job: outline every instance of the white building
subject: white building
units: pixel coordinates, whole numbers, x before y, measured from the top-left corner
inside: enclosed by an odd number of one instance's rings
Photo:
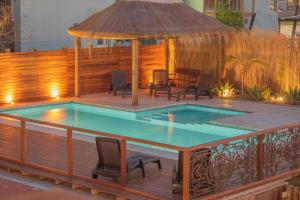
[[[230,7],[245,14],[248,13],[252,13],[252,9],[254,8],[254,12],[256,13],[256,17],[254,23],[254,27],[266,30],[270,30],[277,31],[278,26],[278,22],[277,1],[279,0],[184,0],[188,5],[200,12],[213,16],[216,10],[217,5],[221,3],[230,5]],[[244,27],[249,27],[251,17],[247,15],[246,20],[246,26]]]
[[[16,32],[16,38],[15,51],[30,51],[34,49],[42,50],[59,49],[66,47],[73,48],[74,39],[68,35],[66,29],[83,20],[88,17],[93,13],[102,9],[112,4],[116,0],[12,0],[13,10],[13,14],[17,29]]]

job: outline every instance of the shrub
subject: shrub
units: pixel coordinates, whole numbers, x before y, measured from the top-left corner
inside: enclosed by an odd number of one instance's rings
[[[249,59],[241,57],[237,57],[230,55],[226,58],[226,63],[230,62],[234,62],[238,64],[237,66],[241,69],[241,75],[242,95],[244,95],[244,91],[245,79],[247,72],[252,69],[254,65],[261,66],[259,67],[263,67],[267,66],[261,61],[257,58],[253,58]]]
[[[264,100],[265,100],[270,97],[271,93],[271,92],[270,88],[264,88],[254,87],[252,88],[247,88],[246,91],[247,96],[251,99],[259,101]]]
[[[239,11],[235,11],[229,8],[228,6],[224,4],[219,4],[216,13],[216,18],[221,22],[229,26],[231,26],[238,30],[240,30],[244,28],[244,23],[242,13]]]
[[[233,85],[229,84],[229,82],[227,82],[223,85],[218,86],[220,87],[214,89],[214,91],[217,96],[224,97],[229,97],[233,95],[234,93],[235,87],[234,89]]]
[[[295,105],[299,100],[300,102],[300,89],[296,88],[298,87],[292,88],[290,87],[288,90],[284,91],[284,93],[285,99],[288,104]]]

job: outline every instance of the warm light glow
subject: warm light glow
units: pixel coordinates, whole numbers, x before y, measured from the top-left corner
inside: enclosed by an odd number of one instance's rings
[[[7,95],[5,98],[5,102],[10,104],[14,104],[12,95]]]
[[[283,97],[280,96],[276,98],[276,101],[282,102],[283,101]]]
[[[52,88],[51,91],[51,97],[54,98],[59,99],[60,98],[59,95],[59,90],[55,87],[56,88]]]
[[[62,121],[66,119],[66,114],[64,109],[56,108],[55,109],[51,109],[46,112],[44,116],[46,120],[48,120],[52,122],[58,122]]]
[[[230,90],[229,89],[225,89],[223,93],[223,97],[227,97],[230,96]]]

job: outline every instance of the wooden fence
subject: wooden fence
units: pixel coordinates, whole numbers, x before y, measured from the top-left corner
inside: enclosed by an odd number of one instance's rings
[[[0,102],[13,101],[27,101],[45,99],[57,96],[74,96],[74,50],[58,50],[29,52],[7,53],[0,54],[0,83],[1,87],[0,94]],[[89,94],[93,93],[104,92],[108,90],[110,83],[110,75],[112,70],[123,69],[128,71],[128,76],[129,82],[131,77],[131,47],[112,47],[110,48],[82,49],[81,53],[82,69],[81,80],[82,94]],[[159,45],[149,45],[140,47],[140,84],[147,85],[151,80],[152,70],[155,69],[165,68],[166,64],[165,53],[165,46],[163,42]]]
[[[244,31],[236,33],[230,36],[226,35],[207,35],[197,38],[182,38],[175,40],[175,54],[177,67],[186,67],[200,70],[203,74],[207,74],[211,75],[216,87],[221,80],[223,82],[228,81],[237,88],[241,88],[241,74],[242,68],[238,62],[229,62],[227,58],[230,56],[236,56],[241,62],[246,63],[252,59],[256,58],[263,62],[265,66],[254,64],[247,69],[245,75],[245,87],[269,87],[272,91],[277,93],[290,87],[300,87],[300,67],[299,63],[300,55],[300,40],[295,40],[292,54],[290,47],[290,40],[275,32],[255,30],[250,32]]]

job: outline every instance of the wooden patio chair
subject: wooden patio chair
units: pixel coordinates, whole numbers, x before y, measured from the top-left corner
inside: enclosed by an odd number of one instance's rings
[[[191,152],[190,163],[190,191],[194,196],[201,196],[213,193],[215,192],[215,187],[214,178],[210,172],[210,167],[211,151],[209,148],[204,148]],[[178,164],[173,166],[172,181],[172,189],[173,193],[182,192],[183,170],[183,152],[180,151],[178,157]],[[192,171],[196,169],[197,171]]]
[[[96,143],[98,154],[98,162],[96,168],[92,172],[92,178],[97,179],[99,175],[105,177],[116,179],[120,178],[121,168],[121,154],[120,141],[117,139],[102,137],[96,137]],[[160,158],[147,156],[143,155],[136,155],[131,157],[127,158],[127,179],[130,172],[136,169],[140,168],[144,177],[146,176],[145,171],[145,165],[149,163],[154,163],[158,164],[158,168],[161,169],[161,163]]]
[[[211,99],[213,98],[213,88],[212,79],[210,75],[201,75],[199,70],[194,69],[182,68],[177,68],[171,78],[169,78],[169,83],[170,81],[171,89],[169,95],[169,101],[172,96],[177,96],[177,101],[179,101],[179,95],[175,95],[178,94],[183,94],[184,98],[187,95],[191,95],[195,96],[195,100],[199,100],[198,99],[200,95],[207,96]],[[173,92],[173,88],[180,88],[179,90],[174,89],[175,92]]]
[[[113,95],[116,96],[118,92],[121,92],[123,98],[125,98],[126,95],[131,93],[131,85],[127,80],[127,75],[126,71],[122,70],[114,70],[116,71],[112,71],[112,76],[111,81],[112,81],[109,93],[113,92]]]
[[[168,81],[168,74],[166,70],[153,70],[153,81],[150,86],[150,92],[151,96],[152,96],[154,92],[154,96],[157,97],[158,94],[169,94],[171,88]]]
[[[169,81],[170,86],[171,84],[171,89],[169,95],[169,101],[171,97],[175,95],[176,97],[176,93],[184,93],[184,99],[186,95],[193,95],[197,101],[199,96],[198,91],[198,80],[200,73],[200,71],[195,69],[181,68],[176,68],[174,74],[170,74]]]

